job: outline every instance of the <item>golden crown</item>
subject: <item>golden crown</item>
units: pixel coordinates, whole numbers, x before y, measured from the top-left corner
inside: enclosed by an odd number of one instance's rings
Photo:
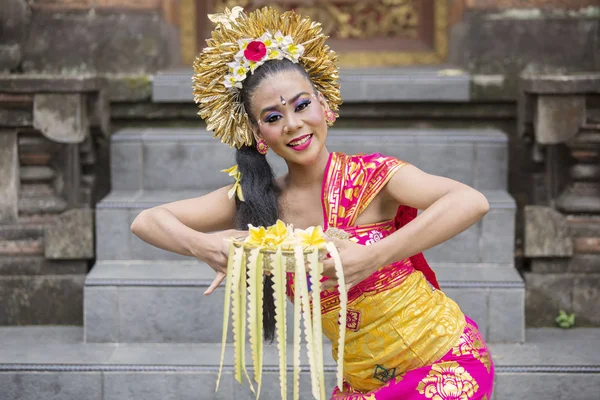
[[[252,145],[254,141],[248,116],[240,97],[240,90],[248,72],[253,73],[255,69],[269,60],[286,58],[299,63],[304,67],[314,85],[324,97],[332,111],[337,111],[342,101],[340,95],[338,69],[336,65],[337,55],[325,43],[327,37],[322,32],[321,25],[292,11],[280,12],[268,6],[245,15],[241,7],[235,7],[231,10],[226,9],[224,13],[209,15],[209,19],[217,25],[207,41],[207,46],[194,61],[193,90],[194,100],[199,106],[199,114],[207,123],[207,130],[214,132],[214,136],[230,146],[242,147]]]

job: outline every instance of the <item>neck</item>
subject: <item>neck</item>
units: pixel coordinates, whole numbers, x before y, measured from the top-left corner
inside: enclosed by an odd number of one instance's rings
[[[324,177],[326,167],[329,157],[329,152],[324,146],[316,160],[316,162],[310,165],[300,165],[291,163],[287,163],[288,167],[287,184],[293,186],[304,186],[321,185]]]

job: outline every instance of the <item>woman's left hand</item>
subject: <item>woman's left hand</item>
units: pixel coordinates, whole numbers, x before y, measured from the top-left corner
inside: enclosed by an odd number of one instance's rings
[[[349,240],[341,240],[334,238],[329,240],[335,245],[338,250],[344,274],[346,289],[348,290],[369,276],[383,265],[378,265],[378,259],[373,253],[372,249],[367,246],[358,244]],[[323,289],[329,289],[338,285],[338,281],[333,258],[329,258],[323,261],[323,275],[330,278],[321,284]]]

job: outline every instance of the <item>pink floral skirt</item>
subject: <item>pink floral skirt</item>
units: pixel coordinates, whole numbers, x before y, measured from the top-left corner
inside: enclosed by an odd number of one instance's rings
[[[442,358],[430,365],[389,377],[387,381],[382,387],[367,393],[361,393],[354,391],[348,385],[344,385],[344,392],[336,387],[330,400],[424,400],[428,399],[439,400],[490,400],[492,395],[494,378],[494,365],[487,346],[482,337],[475,322],[465,316],[467,324],[458,342]]]

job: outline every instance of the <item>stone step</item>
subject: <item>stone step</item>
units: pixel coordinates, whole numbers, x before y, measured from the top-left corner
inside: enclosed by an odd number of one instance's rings
[[[19,197],[31,197],[42,196],[55,195],[56,192],[53,187],[51,183],[22,183],[19,190]]]
[[[86,342],[217,342],[221,340],[223,307],[223,284],[210,297],[202,294],[215,277],[211,268],[201,262],[191,259],[187,261],[99,261],[86,278],[84,297],[84,320]],[[478,323],[485,338],[493,342],[524,342],[524,287],[523,280],[512,265],[432,263],[432,267],[436,271],[442,289],[462,307],[463,311]]]
[[[7,224],[5,225],[0,225],[0,240],[17,240],[36,239],[42,237],[44,233],[44,225],[35,225],[13,224]]]
[[[47,166],[22,166],[20,169],[20,176],[21,182],[26,183],[45,181],[49,181],[55,178],[55,171],[51,168]]]
[[[248,400],[256,398],[248,389],[247,382],[240,386],[233,378],[231,348],[227,347],[223,376],[217,394],[215,390],[220,354],[220,344],[212,343],[186,344],[91,344],[82,342],[82,329],[75,327],[6,327],[0,330],[0,385],[2,389],[2,400],[106,400],[227,399]],[[528,342],[523,344],[489,344],[495,365],[496,376],[493,400],[588,400],[597,399],[600,382],[600,333],[598,329],[578,329],[569,330],[549,329],[531,329],[527,331]],[[280,399],[277,360],[274,346],[265,344],[264,373],[261,399]],[[328,396],[335,383],[335,365],[326,346],[324,363]],[[301,399],[311,399],[306,362],[302,360]],[[291,398],[291,368],[288,362],[288,384]]]
[[[158,249],[141,241],[130,232],[130,224],[141,210],[168,202],[198,196],[206,193],[201,191],[136,191],[114,190],[97,205],[96,216],[97,256],[98,260],[125,260],[132,259],[151,260],[155,259],[170,260],[182,260],[184,257]],[[425,254],[430,261],[448,262],[487,263],[512,263],[513,261],[516,204],[506,191],[494,190],[483,190],[491,206],[489,213],[479,222],[449,241],[429,250]]]
[[[427,172],[451,178],[482,190],[505,190],[507,186],[508,143],[506,135],[502,131],[495,129],[332,129],[327,140],[329,150],[343,152],[348,154],[380,152],[410,162]],[[234,151],[212,137],[211,133],[194,129],[124,129],[111,136],[111,166],[112,188],[120,190],[211,190],[231,183],[230,177],[220,172],[234,164]],[[284,160],[270,152],[268,158],[277,175],[284,174],[287,170]]]
[[[44,243],[43,239],[39,238],[37,239],[6,240],[0,240],[0,256],[24,256],[37,255],[44,254]]]
[[[50,194],[44,196],[20,197],[18,205],[20,215],[41,214],[57,214],[66,210],[68,206],[68,203],[60,197],[54,194]]]
[[[88,267],[86,261],[78,260],[47,260],[44,255],[28,255],[26,256],[0,256],[0,276],[49,275],[66,275],[87,274]]]
[[[21,274],[12,274],[10,270],[19,265],[8,264],[9,269],[5,271],[0,270],[0,296],[2,303],[0,310],[0,326],[11,325],[81,325],[83,320],[82,310],[84,281],[86,277],[85,273],[69,273],[65,271],[58,271],[58,267],[55,272],[64,272],[57,274],[24,274],[35,271],[36,265],[26,266],[30,270],[26,270]],[[65,269],[72,268],[73,264],[68,263]],[[3,343],[2,352],[7,347]],[[0,394],[0,399],[3,399],[3,394]],[[4,267],[1,262],[0,268]]]

